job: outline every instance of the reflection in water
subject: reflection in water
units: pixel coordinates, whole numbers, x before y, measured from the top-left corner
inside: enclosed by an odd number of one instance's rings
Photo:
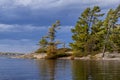
[[[40,60],[38,64],[40,72],[40,76],[41,80],[45,80],[49,79],[50,80],[54,80],[55,73],[56,61],[54,60]]]
[[[70,61],[66,60],[39,60],[38,62],[37,60],[37,64],[40,72],[40,80],[71,80],[71,73],[70,68],[71,70]]]
[[[72,69],[73,75],[72,73],[73,77],[73,80],[120,80],[120,75],[119,77],[120,73],[120,64],[119,64],[120,62],[114,61],[73,61],[72,65]]]
[[[120,62],[116,61],[89,61],[73,60],[74,61],[68,60],[40,60],[36,62],[38,63],[37,64],[39,69],[40,80],[120,80],[120,64],[119,64]]]
[[[97,79],[99,76],[99,79],[97,80],[120,80],[120,75],[119,77],[120,73],[120,62],[116,61],[100,61],[102,62],[98,62],[95,64],[93,65],[96,66],[96,70],[94,70],[94,73],[98,73],[95,75],[95,79]],[[96,72],[97,71],[99,72]]]
[[[0,80],[120,80],[120,61],[94,61],[70,60],[37,60],[21,59],[12,59],[1,57],[0,60]]]

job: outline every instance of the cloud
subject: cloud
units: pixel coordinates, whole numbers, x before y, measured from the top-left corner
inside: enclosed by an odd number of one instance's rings
[[[69,25],[73,25],[73,23],[78,17],[83,10],[88,7],[92,7],[96,5],[98,5],[105,11],[109,9],[109,8],[113,8],[117,7],[117,6],[120,2],[120,0],[0,0],[0,22],[2,23],[23,24],[46,25],[47,25],[54,22],[54,21],[58,19],[62,21],[63,21],[64,24]]]
[[[93,1],[87,0],[0,0],[0,6],[3,8],[12,8],[27,7],[33,9],[43,9],[56,8],[60,8],[64,7],[68,8],[66,6],[73,7],[77,6],[81,7],[82,4],[82,8],[83,7],[87,5],[96,5],[105,6],[109,6],[117,4],[120,2],[119,0],[91,0]],[[70,6],[73,5],[75,6]]]
[[[0,42],[0,52],[12,52],[25,53],[30,53],[36,50],[37,50],[38,47],[35,43],[35,41],[28,39],[22,39],[18,40],[12,39],[1,39]]]
[[[40,46],[37,45],[39,41],[42,36],[47,35],[47,33],[41,34],[45,31],[48,31],[48,28],[51,26],[44,26],[42,29],[39,25],[39,27],[33,26],[35,27],[31,26],[27,27],[28,26],[23,25],[25,26],[19,25],[13,25],[3,24],[1,25],[0,26],[0,32],[1,34],[5,33],[9,33],[8,32],[10,33],[6,35],[6,38],[1,38],[0,41],[0,52],[15,52],[26,53],[30,53],[36,50],[38,50],[36,49]],[[56,38],[57,39],[62,41],[63,42],[69,43],[67,42],[65,41],[69,41],[68,40],[66,40],[71,38],[70,35],[71,37],[70,33],[70,29],[74,26],[61,26],[61,29],[57,31]],[[29,37],[31,38],[26,37],[28,36],[22,35],[24,37],[17,38],[19,39],[16,39],[17,35],[19,37],[19,35],[15,33],[16,34],[9,34],[14,32],[19,32],[21,35],[24,31],[24,33],[28,33],[33,35],[34,34],[34,36]],[[13,37],[9,37],[11,38],[7,37],[12,35],[16,35]],[[33,33],[35,32],[38,31],[39,33],[39,34]],[[33,31],[32,33],[29,33],[30,30],[30,32]],[[1,37],[3,36],[2,34]],[[35,38],[38,37],[37,39]]]
[[[24,54],[35,52],[33,51],[37,50],[38,46],[34,45],[22,45],[24,46],[20,45],[14,45],[12,46],[8,44],[0,44],[0,52],[11,52],[22,53],[26,53]]]
[[[8,24],[0,24],[0,32],[31,32],[38,31],[42,31],[46,30],[46,27],[44,26],[38,26],[28,25],[24,25],[12,24],[14,25],[10,24],[12,25]]]
[[[33,51],[38,50],[36,49],[40,46],[37,45],[41,37],[47,35],[48,31],[48,28],[51,26],[37,26],[27,25],[9,24],[0,24],[0,34],[1,32],[0,37],[1,35],[0,42],[0,52],[16,52],[29,53]],[[56,34],[57,38],[58,39],[62,40],[63,43],[65,38],[65,41],[67,37],[67,39],[71,38],[69,37],[70,33],[70,29],[74,26],[59,26],[62,28],[56,32],[58,33]],[[5,36],[3,35],[4,33],[5,35]],[[26,34],[28,35],[25,35]]]
[[[22,32],[20,33],[25,32],[36,32],[39,31],[37,32],[43,31],[41,32],[48,31],[48,28],[51,26],[37,26],[29,25],[25,25],[11,24],[0,24],[0,31],[1,33],[8,32]],[[63,33],[64,32],[69,32],[71,28],[75,27],[73,26],[60,26],[61,29],[57,32]]]
[[[33,44],[35,42],[31,39],[0,39],[0,44],[8,44],[15,45],[13,44],[17,45],[16,44],[22,45],[27,44]]]
[[[92,7],[96,5],[100,6],[101,7],[103,11],[105,14],[108,9],[117,7],[117,6],[120,2],[120,0],[0,0],[0,41],[0,51],[12,51],[19,52],[19,51],[23,52],[32,51],[36,49],[36,45],[41,37],[47,34],[48,28],[49,26],[57,20],[60,20],[61,22],[61,30],[59,30],[57,34],[57,38],[62,40],[62,41],[67,43],[71,41],[71,35],[70,30],[75,24],[81,12],[87,7]],[[69,26],[66,26],[67,25]]]

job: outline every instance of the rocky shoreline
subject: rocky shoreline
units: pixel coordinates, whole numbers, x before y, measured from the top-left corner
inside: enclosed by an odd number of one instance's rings
[[[46,55],[47,54],[40,54],[32,53],[30,54],[26,54],[17,56],[13,56],[10,58],[18,58],[31,59],[44,59]]]
[[[92,56],[93,55],[89,55],[84,57],[75,57],[73,58],[72,56],[57,58],[60,59],[65,59],[72,60],[70,59],[74,60],[72,59],[77,60],[120,60],[120,53],[112,53],[106,52],[104,56],[105,57],[102,57],[102,53],[97,54]],[[44,53],[40,54],[32,53],[33,54],[28,54],[16,56],[12,56],[11,58],[18,58],[31,59],[45,59],[46,56],[48,56]]]

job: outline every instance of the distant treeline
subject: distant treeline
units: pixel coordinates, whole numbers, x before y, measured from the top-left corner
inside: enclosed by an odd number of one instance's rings
[[[25,54],[20,53],[16,53],[4,52],[0,52],[0,56],[14,56],[23,55]]]

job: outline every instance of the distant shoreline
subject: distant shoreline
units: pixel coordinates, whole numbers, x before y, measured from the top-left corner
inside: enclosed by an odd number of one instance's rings
[[[25,54],[23,53],[18,53],[6,52],[0,52],[0,56],[20,56]]]

